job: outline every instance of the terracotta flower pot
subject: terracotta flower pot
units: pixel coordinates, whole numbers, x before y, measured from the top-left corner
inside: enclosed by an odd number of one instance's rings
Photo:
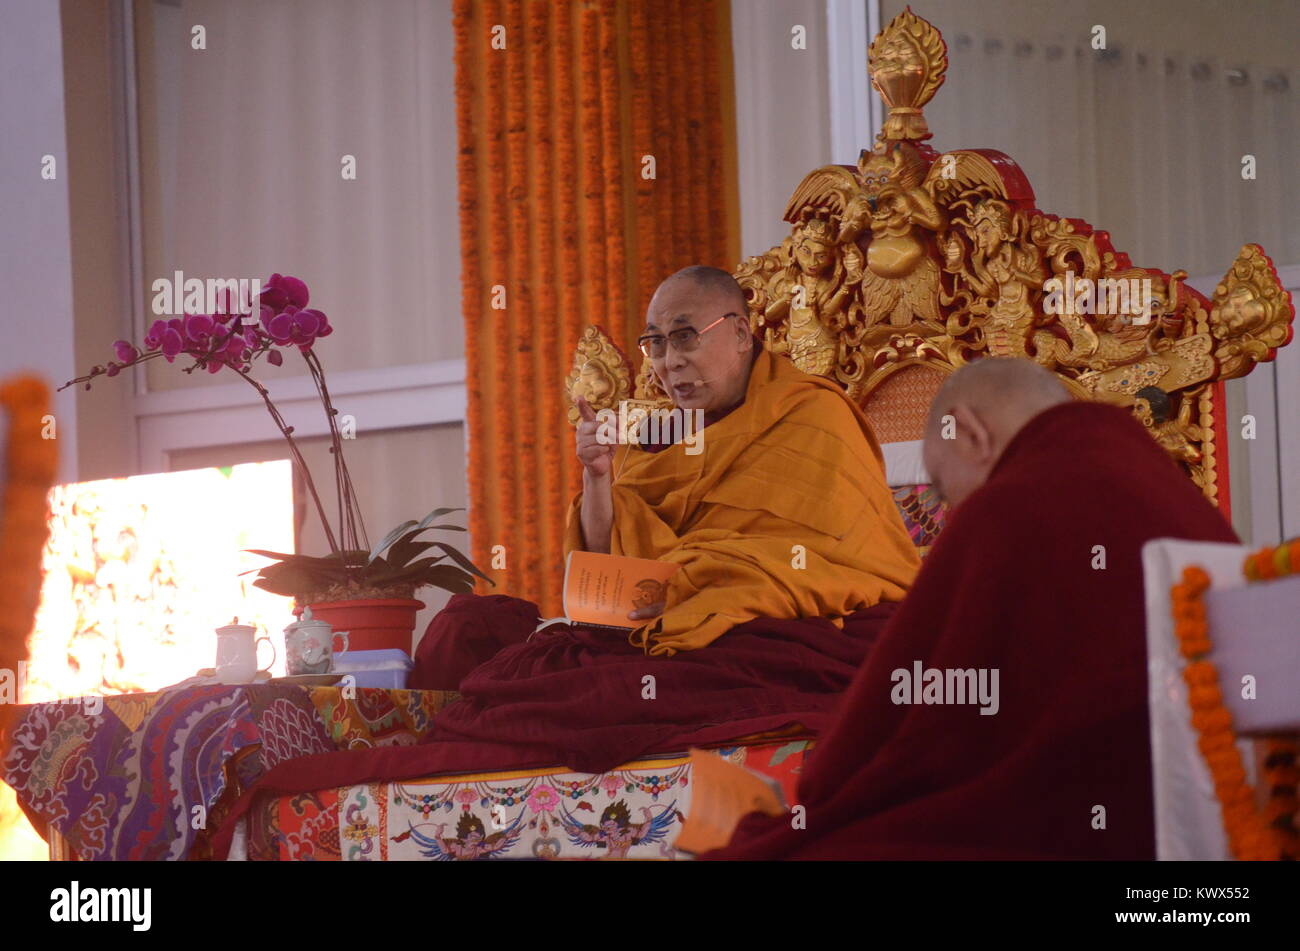
[[[348,632],[348,650],[399,649],[411,655],[416,615],[426,604],[416,599],[359,599],[309,604],[313,616],[328,623],[336,632]]]

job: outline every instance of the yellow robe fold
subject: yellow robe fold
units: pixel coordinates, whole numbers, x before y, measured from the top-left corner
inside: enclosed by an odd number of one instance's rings
[[[668,561],[681,565],[669,584],[665,614],[631,633],[630,641],[654,655],[704,647],[732,627],[753,618],[840,617],[882,601],[901,601],[921,563],[886,485],[880,449],[865,417],[833,382],[807,374],[764,350],[755,359],[743,405],[697,434],[702,451],[692,456],[683,443],[652,453],[621,445],[614,458],[612,553]],[[564,550],[583,549],[580,494],[570,506]]]

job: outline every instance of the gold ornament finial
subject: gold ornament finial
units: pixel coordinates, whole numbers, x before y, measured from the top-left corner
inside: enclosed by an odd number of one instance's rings
[[[939,31],[927,21],[917,16],[907,6],[871,43],[868,54],[868,73],[872,84],[889,110],[889,114],[878,136],[878,141],[905,140],[922,141],[932,137],[921,111],[943,83],[947,66],[946,46]]]
[[[1244,245],[1233,265],[1215,289],[1210,317],[1211,329],[1219,343],[1215,352],[1224,380],[1239,377],[1249,372],[1256,363],[1273,360],[1277,349],[1290,341],[1295,310],[1289,294],[1279,279],[1272,261],[1257,244]]]
[[[580,395],[598,412],[604,409],[617,409],[620,402],[628,399],[631,394],[632,367],[627,358],[600,328],[588,325],[578,342],[571,371],[566,381],[565,392],[568,403],[567,414],[570,423],[576,426],[579,418],[576,402]]]

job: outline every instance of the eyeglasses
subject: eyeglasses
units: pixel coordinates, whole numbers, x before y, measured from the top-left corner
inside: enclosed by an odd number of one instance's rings
[[[734,311],[723,315],[698,332],[692,327],[685,327],[674,330],[666,335],[652,334],[644,335],[637,340],[638,346],[644,355],[652,359],[661,359],[667,354],[667,347],[670,341],[674,350],[681,353],[693,351],[699,346],[699,338],[727,318],[740,315]]]

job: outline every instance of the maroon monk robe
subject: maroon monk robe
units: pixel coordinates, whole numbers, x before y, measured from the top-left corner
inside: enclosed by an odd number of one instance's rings
[[[826,728],[835,705],[897,605],[888,601],[846,617],[842,630],[826,619],[779,620],[755,619],[735,627],[704,648],[666,656],[648,656],[620,633],[556,626],[529,638],[539,618],[537,605],[510,597],[457,595],[431,624],[418,651],[411,687],[441,688],[458,686],[463,696],[436,715],[431,736],[420,745],[308,755],[275,766],[241,798],[213,840],[214,856],[225,856],[236,820],[259,794],[288,794],[331,787],[459,773],[537,767],[561,767],[598,774],[650,753],[683,752],[690,746],[722,745],[753,734],[787,730],[815,734]],[[643,678],[654,675],[653,699]]]
[[[956,509],[910,590],[846,695],[833,725],[812,751],[799,782],[797,803],[806,808],[806,829],[792,829],[791,817],[746,816],[727,847],[701,856],[712,859],[1154,859],[1154,839],[1141,546],[1159,536],[1226,543],[1237,541],[1229,525],[1127,412],[1103,404],[1069,403],[1047,410],[1029,422],[1008,446],[985,484]],[[979,705],[895,704],[890,696],[918,660],[927,668],[998,669],[999,705],[996,715],[981,715]],[[1097,806],[1104,807],[1105,829],[1093,828]],[[1105,567],[1093,567],[1097,546],[1104,546]]]

